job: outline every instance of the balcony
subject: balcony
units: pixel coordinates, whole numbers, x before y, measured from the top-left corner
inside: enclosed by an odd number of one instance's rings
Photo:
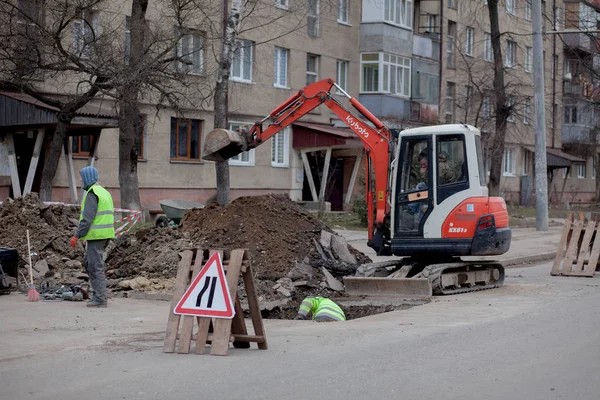
[[[592,101],[600,101],[600,86],[597,84],[593,84],[588,80],[584,78],[578,78],[568,81],[563,81],[563,96],[568,97],[574,97],[580,99],[584,99]]]
[[[440,44],[439,39],[435,39],[432,35],[426,34],[413,34],[413,47],[412,51],[414,56],[417,56],[438,61],[439,61],[440,51]]]
[[[570,33],[564,35],[564,40],[565,46],[583,51],[592,54],[598,52],[600,48],[598,38],[594,37],[589,34],[581,33]]]
[[[567,144],[573,144],[590,143],[590,127],[585,125],[579,124],[563,124],[561,134],[562,143]]]

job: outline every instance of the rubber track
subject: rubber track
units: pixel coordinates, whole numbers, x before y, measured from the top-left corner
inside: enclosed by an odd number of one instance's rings
[[[504,268],[501,263],[493,262],[479,262],[475,263],[462,262],[456,263],[435,264],[425,267],[418,277],[427,278],[430,280],[432,287],[432,291],[434,295],[448,295],[459,294],[491,289],[501,287],[504,282]],[[500,279],[491,285],[484,286],[478,285],[468,288],[467,287],[456,289],[445,289],[441,287],[441,277],[444,270],[459,268],[465,268],[469,266],[479,269],[485,269],[485,267],[498,267],[501,271],[501,275]],[[461,271],[453,271],[457,273]]]

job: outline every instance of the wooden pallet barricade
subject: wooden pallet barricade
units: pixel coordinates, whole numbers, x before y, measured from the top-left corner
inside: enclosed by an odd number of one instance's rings
[[[235,309],[235,316],[231,319],[200,317],[174,314],[174,309],[190,284],[202,269],[209,258],[216,250],[186,250],[180,253],[181,259],[179,265],[167,326],[163,350],[166,353],[190,353],[192,341],[195,341],[195,354],[204,354],[207,344],[211,344],[210,355],[227,355],[230,341],[237,348],[249,348],[252,342],[257,343],[259,349],[267,349],[267,342],[255,288],[250,260],[247,251],[243,249],[228,251],[220,251],[226,273],[226,280]],[[243,280],[248,302],[248,307],[254,330],[254,335],[248,334],[243,311],[237,292],[240,275]]]
[[[597,234],[600,229],[600,214],[580,212],[576,220],[574,212],[570,212],[563,228],[556,255],[551,272],[553,276],[560,275],[569,276],[592,277],[598,267],[598,263],[600,255],[600,234]]]

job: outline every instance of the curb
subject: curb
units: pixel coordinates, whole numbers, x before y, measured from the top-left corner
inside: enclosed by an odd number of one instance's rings
[[[545,261],[553,260],[556,256],[557,252],[556,251],[550,252],[538,254],[530,256],[515,257],[502,260],[498,261],[503,264],[505,268],[513,267],[513,268],[525,266],[522,264],[530,264]]]

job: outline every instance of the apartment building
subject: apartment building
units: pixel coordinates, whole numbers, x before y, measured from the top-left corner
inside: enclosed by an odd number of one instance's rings
[[[262,119],[274,108],[304,86],[324,78],[332,78],[353,97],[359,94],[359,55],[357,47],[360,37],[361,3],[342,0],[332,3],[315,0],[260,0],[256,10],[262,14],[250,15],[240,36],[231,69],[228,118],[231,130]],[[315,200],[320,187],[319,173],[327,151],[331,160],[330,174],[335,177],[325,193],[336,209],[350,199],[352,171],[362,152],[360,142],[344,129],[332,127],[332,114],[323,106],[277,134],[270,142],[230,160],[231,197],[263,193],[283,193],[295,200]],[[215,194],[216,183],[214,163],[201,160],[203,138],[213,127],[213,106],[205,99],[190,93],[191,102],[177,110],[157,102],[158,96],[154,93],[143,97],[140,105],[143,130],[139,131],[138,170],[140,192],[143,208],[156,208],[160,199],[177,198],[203,202]],[[59,164],[54,183],[53,200],[71,202],[73,193],[69,189],[72,171],[77,171],[93,159],[100,172],[102,184],[110,190],[119,203],[117,105],[108,96],[94,100],[80,112],[80,117],[100,119],[96,125],[71,127],[68,140],[68,154]],[[4,146],[0,146],[0,163],[7,165],[7,133],[18,139],[16,151],[21,189],[24,185],[35,139],[40,128],[46,129],[42,149],[47,148],[55,122],[55,110],[25,95],[5,94],[0,104],[49,115],[46,121],[0,121]],[[219,45],[211,42],[201,27],[190,22],[175,51],[186,60],[173,65],[184,73],[188,92],[200,87],[211,87],[216,79],[216,56]],[[87,36],[107,22],[123,28],[112,31],[122,35],[123,53],[128,52],[130,1],[110,0],[72,22],[72,47],[81,46]],[[78,91],[72,82],[47,81],[40,83],[47,94],[59,97],[67,90]],[[168,10],[156,8],[155,2],[147,15],[149,25],[164,24]],[[11,180],[5,176],[0,182],[0,194],[5,197],[12,193]],[[38,185],[42,167],[40,162],[33,180],[33,192]],[[11,168],[2,168],[0,173],[9,174]],[[210,23],[220,24],[220,17]]]

